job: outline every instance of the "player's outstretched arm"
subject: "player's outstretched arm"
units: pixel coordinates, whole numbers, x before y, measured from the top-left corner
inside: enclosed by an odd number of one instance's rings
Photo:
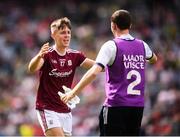
[[[82,67],[86,69],[90,69],[95,63],[95,61],[91,59],[87,58],[82,62],[81,67]]]
[[[78,84],[73,88],[71,92],[68,92],[70,93],[66,95],[61,98],[61,100],[65,102],[66,103],[81,92],[83,89],[84,88],[93,81],[96,77],[102,70],[103,68],[96,64],[94,65],[93,66],[93,67],[86,72],[86,73],[82,78]]]

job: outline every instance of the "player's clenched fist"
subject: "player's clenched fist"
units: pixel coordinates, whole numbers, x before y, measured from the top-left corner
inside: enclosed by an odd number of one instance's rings
[[[48,53],[49,47],[49,42],[48,42],[44,44],[41,48],[38,54],[39,57],[43,58],[46,53]]]

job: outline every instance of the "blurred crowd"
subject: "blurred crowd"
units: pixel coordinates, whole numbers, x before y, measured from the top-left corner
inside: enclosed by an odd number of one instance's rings
[[[50,33],[49,26],[52,20],[65,16],[69,17],[72,22],[72,33],[71,48],[83,51],[89,58],[95,59],[98,52],[102,44],[113,36],[110,30],[110,17],[113,12],[118,9],[124,9],[129,10],[133,17],[133,23],[131,33],[134,37],[142,39],[149,44],[151,48],[158,56],[158,62],[153,66],[147,64],[146,77],[146,101],[142,126],[142,130],[141,135],[155,136],[162,135],[175,136],[180,134],[180,19],[179,15],[180,11],[180,0],[68,0],[64,1],[56,0],[27,0],[23,1],[13,0],[0,1],[0,136],[38,136],[43,135],[42,131],[37,120],[35,108],[36,92],[38,85],[38,74],[27,74],[27,66],[30,60],[39,50],[42,45],[48,41],[53,45]],[[99,132],[98,129],[98,116],[105,97],[104,86],[104,74],[102,73],[95,82],[85,88],[83,93],[80,94],[81,102],[76,108],[72,110],[73,116],[73,135],[90,136],[97,136]],[[86,70],[78,69],[75,77],[73,86],[78,82]]]

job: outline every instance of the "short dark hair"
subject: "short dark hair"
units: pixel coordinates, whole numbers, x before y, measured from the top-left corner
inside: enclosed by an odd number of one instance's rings
[[[117,24],[118,28],[122,30],[127,29],[129,29],[131,25],[132,21],[130,13],[126,10],[118,10],[114,12],[111,17],[111,21],[116,24]]]

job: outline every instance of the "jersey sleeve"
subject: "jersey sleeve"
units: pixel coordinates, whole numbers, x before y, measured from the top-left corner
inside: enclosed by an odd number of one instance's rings
[[[47,60],[49,56],[48,54],[49,53],[45,54],[43,58],[45,62]]]
[[[77,53],[78,55],[78,59],[77,66],[81,66],[80,65],[86,58],[85,54],[83,52],[79,52]]]
[[[143,41],[144,46],[145,50],[146,59],[148,60],[149,59],[153,56],[153,52],[152,51],[148,45],[148,44]]]
[[[114,41],[110,40],[110,41],[105,42],[102,46],[97,56],[96,60],[96,64],[100,64],[98,65],[103,66],[105,67],[107,65],[111,65],[114,61],[114,60],[116,53],[116,47]]]

